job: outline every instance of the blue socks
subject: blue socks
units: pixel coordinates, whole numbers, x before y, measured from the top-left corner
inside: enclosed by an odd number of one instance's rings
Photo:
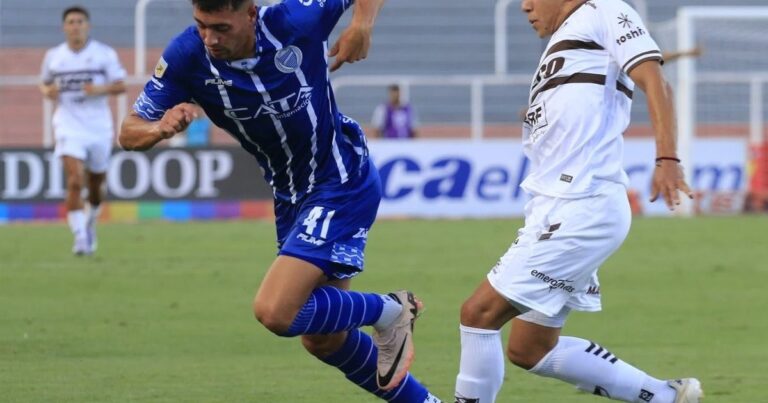
[[[396,389],[386,392],[379,389],[376,382],[377,360],[377,350],[370,336],[358,329],[349,330],[345,343],[338,351],[323,359],[326,364],[336,367],[345,374],[347,379],[369,392],[389,402],[398,403],[405,403],[424,402],[428,394],[427,389],[409,373]]]
[[[348,291],[325,285],[314,290],[307,301],[296,316],[288,331],[281,336],[291,337],[301,335],[328,334],[355,329],[362,326],[374,324],[378,320],[382,313],[384,303],[380,295],[376,294]]]
[[[428,395],[428,390],[409,374],[404,379],[395,389],[385,392],[379,389],[376,381],[377,361],[378,351],[371,337],[357,328],[363,326],[372,325],[378,321],[383,314],[385,302],[381,295],[348,291],[329,286],[315,288],[286,333],[281,335],[288,337],[303,335],[327,334],[348,331],[348,335],[342,347],[337,351],[321,360],[343,372],[349,380],[365,390],[387,401],[397,403],[420,403],[425,401]]]

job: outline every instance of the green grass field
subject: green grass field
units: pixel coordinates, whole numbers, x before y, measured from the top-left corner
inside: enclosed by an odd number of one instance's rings
[[[297,339],[280,339],[269,334],[252,317],[250,300],[274,253],[273,224],[264,222],[101,225],[99,254],[89,259],[70,256],[70,236],[65,225],[0,225],[0,402],[377,402],[349,383],[339,373],[305,354]],[[601,269],[604,312],[595,314],[573,314],[563,333],[596,340],[622,358],[661,378],[695,375],[702,379],[709,402],[766,402],[767,347],[768,216],[694,219],[637,219],[623,248]],[[416,326],[417,359],[412,371],[442,399],[451,399],[458,362],[458,311],[460,305],[512,241],[520,221],[383,221],[370,232],[366,272],[352,283],[355,289],[383,292],[405,287],[413,290],[426,302],[427,310]],[[553,380],[535,377],[509,365],[499,402],[592,402],[600,399]]]

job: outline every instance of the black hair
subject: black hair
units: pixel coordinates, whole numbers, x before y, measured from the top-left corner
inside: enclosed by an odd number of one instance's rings
[[[65,9],[62,14],[62,21],[66,20],[67,16],[72,13],[77,13],[81,14],[85,16],[86,20],[90,20],[90,16],[88,11],[84,7],[77,5],[73,6],[71,6]]]
[[[225,10],[236,10],[240,8],[244,4],[253,0],[191,0],[193,6],[199,10],[203,12],[211,12]]]

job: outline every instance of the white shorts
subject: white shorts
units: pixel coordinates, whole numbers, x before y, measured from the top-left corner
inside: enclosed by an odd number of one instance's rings
[[[87,170],[94,173],[103,173],[107,171],[112,148],[113,142],[111,137],[99,137],[95,136],[88,138],[81,136],[60,135],[56,137],[56,143],[54,153],[57,157],[69,156],[83,161]]]
[[[625,187],[617,184],[599,195],[578,199],[561,199],[535,195],[525,206],[525,226],[518,231],[518,238],[488,274],[487,278],[494,289],[516,306],[520,306],[537,311],[551,317],[556,315],[565,307],[581,311],[597,311],[601,310],[600,291],[597,273],[599,267],[621,244],[627,236],[631,222],[631,214]]]
[[[553,328],[563,328],[571,309],[569,307],[565,307],[554,316],[548,316],[534,310],[530,310],[517,316],[516,318],[527,322],[537,324],[541,326]]]

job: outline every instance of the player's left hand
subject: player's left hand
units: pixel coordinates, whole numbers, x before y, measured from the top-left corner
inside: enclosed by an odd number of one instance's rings
[[[93,96],[102,95],[104,92],[103,87],[95,85],[91,83],[87,83],[83,85],[83,90],[86,96]]]
[[[683,171],[681,165],[674,161],[664,160],[659,162],[654,171],[652,182],[652,195],[650,201],[655,202],[661,196],[670,210],[674,210],[675,206],[680,204],[679,192],[683,192],[692,200],[694,195],[685,181]]]
[[[332,72],[337,70],[345,63],[353,63],[365,59],[367,56],[371,41],[371,32],[372,28],[357,24],[350,24],[342,33],[339,38],[330,50],[328,55],[335,58],[330,68]]]

